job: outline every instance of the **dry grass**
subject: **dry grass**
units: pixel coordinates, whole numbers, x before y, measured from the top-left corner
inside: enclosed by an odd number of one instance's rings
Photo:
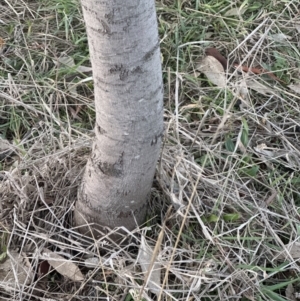
[[[299,194],[300,180],[299,138],[300,126],[299,88],[300,60],[299,45],[300,20],[297,1],[236,2],[236,6],[226,1],[157,1],[165,84],[165,140],[153,189],[153,196],[146,226],[126,235],[132,238],[130,244],[122,248],[104,238],[99,241],[93,241],[78,235],[71,222],[72,211],[77,189],[90,149],[94,119],[92,75],[77,67],[89,66],[87,45],[81,13],[75,0],[28,1],[18,0],[6,0],[0,4],[0,36],[5,42],[0,51],[0,165],[1,259],[6,255],[12,263],[17,260],[14,252],[20,253],[27,266],[25,276],[18,270],[13,271],[16,279],[9,283],[9,273],[0,265],[0,300],[7,300],[208,300],[297,300],[300,285],[299,268],[300,198]],[[207,46],[217,48],[231,60],[254,66],[259,64],[281,78],[286,84],[276,82],[265,76],[236,73],[228,76],[227,87],[223,90],[211,84],[204,75],[197,72],[196,67]],[[85,277],[84,281],[72,281],[53,270],[41,277],[29,278],[33,275],[40,275],[41,263],[46,259],[45,248],[49,249],[78,266]],[[143,274],[138,259],[138,250],[141,243],[154,249],[150,267],[161,269],[161,279],[155,296],[144,281],[151,278],[153,270]],[[254,77],[262,86],[247,90],[242,99],[239,94],[245,78]],[[92,268],[86,266],[87,258],[98,259],[98,263]],[[71,58],[75,65],[69,64]]]

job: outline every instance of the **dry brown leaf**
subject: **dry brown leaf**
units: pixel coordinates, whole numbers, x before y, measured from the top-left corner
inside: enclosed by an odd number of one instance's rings
[[[274,90],[269,87],[258,82],[257,80],[253,79],[247,79],[246,81],[247,87],[256,91],[257,92],[266,96],[275,95]]]
[[[57,272],[73,281],[81,281],[85,280],[83,275],[76,264],[60,255],[45,248],[43,254],[43,259],[47,260],[48,262]]]
[[[232,8],[228,10],[225,14],[225,16],[241,16],[245,13],[246,9],[245,7],[234,7],[236,8]]]
[[[78,116],[78,114],[80,111],[82,107],[81,105],[77,105],[76,108],[76,110],[75,110],[71,107],[68,108],[71,114],[73,119],[82,120],[81,117]]]
[[[76,66],[73,58],[67,55],[62,55],[61,57],[55,60],[53,60],[54,64],[60,68],[60,69],[63,68],[68,67],[72,68]],[[92,71],[92,67],[82,66],[77,66],[79,67],[75,68],[75,71],[83,73],[91,72]]]
[[[235,86],[238,97],[243,99],[244,101],[248,102],[249,90],[247,86],[246,80],[243,77],[241,80],[235,83]],[[247,105],[249,105],[248,103]]]
[[[0,276],[1,286],[4,290],[9,291],[14,291],[18,285],[30,285],[34,278],[33,270],[31,265],[25,254],[13,251],[8,252],[8,257],[5,262],[1,263],[0,268]]]
[[[300,94],[300,82],[297,83],[288,85],[288,89],[289,88],[295,92]]]
[[[278,255],[276,259],[287,260],[285,259],[291,258],[295,260],[300,258],[300,243],[296,242],[292,244],[292,246],[287,245],[286,248],[289,252],[289,257],[285,252]]]
[[[227,87],[226,86],[226,77],[224,71],[224,69],[222,65],[215,57],[209,55],[204,58],[201,61],[197,66],[196,68],[207,76],[208,79],[215,85],[221,88]]]
[[[291,283],[287,285],[285,292],[286,297],[288,300],[295,301],[297,300],[295,296],[295,292],[294,287],[292,283]]]
[[[264,74],[268,76],[274,80],[279,82],[286,83],[283,81],[274,74],[274,73],[262,68],[263,67],[257,66],[259,67],[250,67],[243,65],[242,66],[236,63],[233,66],[239,70],[239,71],[250,72],[259,75]]]
[[[272,39],[277,42],[281,42],[281,43],[285,42],[285,44],[289,44],[288,43],[287,41],[292,39],[292,37],[284,34],[282,33],[277,33],[279,34],[275,34],[268,36]]]
[[[0,158],[1,160],[10,155],[13,151],[13,145],[10,144],[8,140],[4,139],[3,140],[0,136]]]
[[[228,63],[228,62],[226,58],[215,48],[211,47],[212,48],[208,48],[205,50],[205,54],[208,56],[212,56],[218,60],[222,65],[224,69],[224,71],[226,71],[228,66],[227,67]]]
[[[84,265],[88,268],[95,268],[100,265],[101,260],[100,262],[99,258],[95,257],[91,257],[93,258],[87,258],[84,263],[86,264]]]
[[[161,268],[159,264],[155,262],[152,267],[151,264],[152,259],[154,251],[149,245],[148,245],[144,236],[142,236],[141,239],[141,243],[140,245],[138,257],[138,261],[141,267],[144,274],[147,275],[147,271],[148,273],[150,268],[151,270],[148,279],[148,282],[146,286],[147,287],[152,291],[152,293],[158,294],[160,285],[161,273]]]
[[[6,45],[5,40],[0,37],[0,55],[4,52],[5,48]]]
[[[92,67],[80,66],[78,66],[76,70],[79,72],[84,73],[92,72]]]

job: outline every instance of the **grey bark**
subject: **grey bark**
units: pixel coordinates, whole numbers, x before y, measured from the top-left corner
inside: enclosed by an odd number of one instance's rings
[[[76,225],[83,225],[87,223],[94,223],[100,226],[92,226],[93,230],[102,230],[106,227],[113,228],[123,226],[131,230],[144,221],[146,211],[156,165],[159,155],[163,131],[163,90],[159,41],[154,0],[82,0],[82,7],[87,31],[94,81],[96,114],[95,137],[90,158],[87,164],[82,183],[79,189],[74,215]],[[89,232],[89,227],[82,227],[81,233]]]

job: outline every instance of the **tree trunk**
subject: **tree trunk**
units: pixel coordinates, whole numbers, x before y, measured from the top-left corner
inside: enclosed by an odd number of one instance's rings
[[[163,131],[163,90],[159,43],[154,0],[82,0],[82,7],[88,36],[90,55],[93,71],[96,115],[95,136],[91,156],[87,164],[82,183],[79,189],[74,216],[75,223],[80,226],[90,222],[96,224],[91,227],[95,235],[97,229],[102,231],[106,228],[125,227],[130,230],[141,224],[144,220],[156,165],[159,155]],[[91,229],[87,226],[81,228],[80,232],[86,234]],[[96,236],[102,235],[97,232]]]

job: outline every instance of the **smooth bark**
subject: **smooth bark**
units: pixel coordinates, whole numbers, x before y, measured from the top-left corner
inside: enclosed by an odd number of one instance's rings
[[[102,230],[106,227],[112,228],[123,226],[130,230],[141,224],[144,220],[156,165],[159,155],[163,131],[163,90],[159,43],[155,7],[155,0],[82,0],[82,7],[87,31],[94,81],[96,114],[95,137],[90,158],[87,164],[82,183],[79,189],[74,216],[76,225],[83,225],[87,223],[94,223],[93,230]],[[80,229],[82,233],[89,232],[89,227],[84,227]]]

